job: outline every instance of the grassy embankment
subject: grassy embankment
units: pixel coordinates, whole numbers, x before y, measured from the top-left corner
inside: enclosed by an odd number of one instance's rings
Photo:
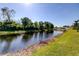
[[[79,57],[79,32],[78,32],[75,30],[69,29],[69,30],[60,36],[58,36],[57,39],[56,37],[54,42],[52,41],[48,43],[50,44],[40,47],[42,48],[37,48],[33,53],[33,55],[40,56],[77,56],[78,55]]]
[[[25,31],[0,31],[0,35],[7,35],[18,34],[25,33]]]

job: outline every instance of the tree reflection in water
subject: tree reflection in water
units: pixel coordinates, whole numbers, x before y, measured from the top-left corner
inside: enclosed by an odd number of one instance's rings
[[[0,37],[0,42],[5,42],[5,46],[4,44],[2,51],[3,54],[8,52],[9,49],[12,41],[18,36],[16,35],[3,35],[1,36]]]
[[[22,38],[22,41],[26,43],[26,42],[32,38],[33,34],[34,33],[30,33],[28,34],[24,34]]]

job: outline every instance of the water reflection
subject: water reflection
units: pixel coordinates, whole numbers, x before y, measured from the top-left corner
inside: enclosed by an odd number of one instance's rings
[[[36,33],[27,34],[15,35],[8,35],[0,36],[0,55],[1,53],[4,54],[2,53],[12,52],[16,52],[18,50],[22,49],[26,47],[27,48],[32,45],[35,44],[39,43],[40,41],[44,41],[48,39],[49,38],[53,37],[60,33],[61,32],[53,32],[55,33],[51,32],[53,33],[43,32],[40,32]]]
[[[15,35],[4,35],[0,36],[0,41],[2,44],[0,46],[1,47],[3,48],[0,48],[0,52],[3,53],[7,53],[10,47],[11,43],[13,40],[14,38],[15,40],[17,36]]]
[[[33,34],[24,34],[22,38],[22,41],[25,42],[26,42],[31,39]]]

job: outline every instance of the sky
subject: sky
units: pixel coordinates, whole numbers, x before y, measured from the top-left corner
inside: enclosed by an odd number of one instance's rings
[[[18,22],[20,22],[20,18],[25,17],[26,17],[30,18],[33,22],[38,21],[48,21],[52,23],[56,26],[71,25],[75,20],[79,19],[79,4],[73,3],[72,4],[70,3],[71,4],[66,3],[60,4],[62,3],[57,4],[59,3],[3,3],[5,4],[1,3],[0,4],[0,9],[4,7],[8,7],[10,9],[14,9],[16,13],[15,12],[14,20]]]

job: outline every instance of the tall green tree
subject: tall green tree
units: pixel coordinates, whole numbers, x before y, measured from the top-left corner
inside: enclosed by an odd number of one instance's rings
[[[32,21],[27,17],[23,17],[22,19],[21,17],[22,26],[23,24],[24,29],[29,27],[31,25]]]
[[[38,22],[34,22],[34,27],[37,29],[39,29],[39,23]]]
[[[45,29],[49,30],[47,31],[53,30],[54,26],[52,23],[48,22],[44,22],[45,28]]]
[[[44,24],[41,20],[39,23],[39,28],[40,30],[44,30]]]

